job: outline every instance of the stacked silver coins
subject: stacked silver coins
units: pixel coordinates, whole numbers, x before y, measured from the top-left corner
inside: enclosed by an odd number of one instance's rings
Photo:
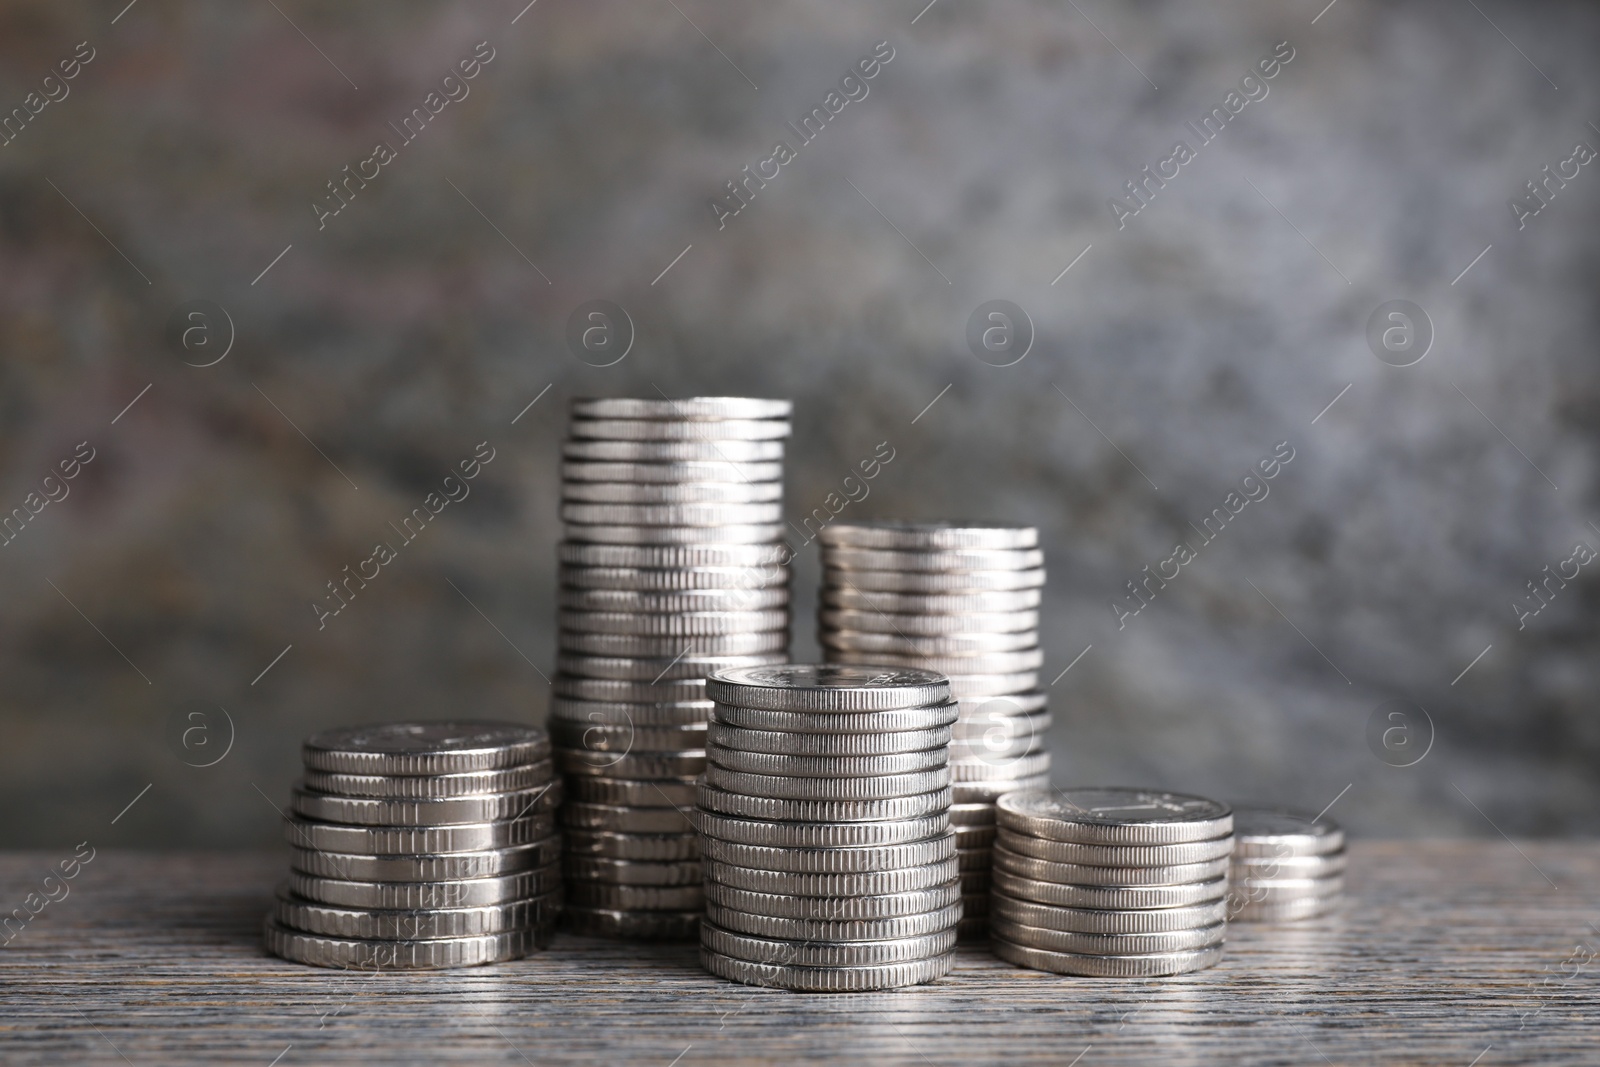
[[[694,937],[703,907],[698,842],[687,814],[694,805],[694,779],[705,767],[706,722],[705,675],[718,667],[780,663],[787,659],[789,615],[788,546],[781,541],[782,462],[792,403],[782,400],[713,397],[682,399],[575,399],[568,441],[563,445],[562,514],[566,538],[560,546],[559,656],[549,723],[568,793],[563,812],[568,927],[585,934],[668,939]]]
[[[1230,871],[1229,919],[1245,921],[1291,921],[1325,914],[1336,906],[1342,896],[1345,865],[1344,832],[1333,820],[1282,811],[1242,808],[1234,813],[1235,846]]]
[[[1031,527],[933,522],[833,523],[819,532],[824,573],[819,616],[819,638],[829,662],[890,664],[934,670],[948,675],[961,711],[949,752],[955,802],[950,816],[956,827],[964,890],[963,936],[982,936],[988,911],[995,798],[1013,790],[1047,787],[1050,763],[1044,744],[1050,719],[1036,673],[1043,660],[1038,640],[1038,610],[1045,577],[1037,530]]]
[[[943,675],[919,670],[823,664],[728,669],[712,674],[707,687],[715,706],[707,744],[709,762],[697,795],[706,872],[706,918],[701,927],[701,963],[714,975],[751,984],[806,991],[854,991],[892,988],[935,980],[949,971],[961,913],[956,843],[947,818],[951,797],[946,748],[958,713]]]
[[[422,722],[335,729],[315,735],[304,743],[305,778],[295,789],[284,833],[293,847],[290,879],[282,885],[264,930],[267,949],[289,960],[329,967],[415,969],[469,966],[518,958],[546,943],[560,910],[560,846],[553,813],[562,793],[553,769],[550,741],[545,731],[503,722]]]
[[[1069,975],[1120,977],[1153,977],[1190,972],[1214,965],[1221,959],[1225,930],[1228,863],[1233,844],[1231,810],[1226,804],[1197,797],[1129,789],[1076,789],[1008,794],[997,801],[998,831],[990,928],[992,949],[998,957],[1022,966]]]

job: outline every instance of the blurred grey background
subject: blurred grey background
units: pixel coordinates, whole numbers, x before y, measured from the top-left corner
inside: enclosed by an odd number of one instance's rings
[[[1332,812],[1360,836],[1593,834],[1600,797],[1596,566],[1566,565],[1579,541],[1597,549],[1596,164],[1569,163],[1579,142],[1598,147],[1600,11],[1581,3],[1435,2],[822,2],[746,5],[687,0],[354,3],[11,0],[0,9],[0,309],[0,509],[24,508],[0,551],[0,844],[253,845],[274,840],[303,735],[330,724],[410,717],[543,717],[552,662],[559,442],[571,396],[741,394],[795,398],[786,501],[799,521],[885,440],[897,456],[847,518],[980,516],[1039,525],[1051,570],[1044,620],[1058,782],[1156,785]],[[496,458],[403,556],[321,631],[310,603],[483,440]],[[1154,567],[1281,441],[1295,457],[1138,615],[1117,620],[1126,583]],[[637,336],[620,364],[591,367],[564,340],[573,309],[599,298],[625,307]],[[1025,359],[999,368],[968,350],[967,319],[992,298],[1023,307],[1035,333]],[[1432,343],[1380,361],[1368,339],[1368,317],[1389,300],[1414,301],[1431,322]],[[809,144],[789,131],[882,41],[894,56]],[[1191,132],[1282,41],[1293,56],[1209,145]],[[797,153],[722,229],[709,202],[782,139]],[[1120,228],[1108,201],[1182,140],[1195,155]],[[394,130],[482,41],[493,55],[408,144]],[[320,227],[314,205],[382,140],[396,155]],[[815,544],[796,563],[796,658],[814,658]],[[1537,215],[1507,203],[1552,173]],[[44,482],[64,459],[76,478]]]

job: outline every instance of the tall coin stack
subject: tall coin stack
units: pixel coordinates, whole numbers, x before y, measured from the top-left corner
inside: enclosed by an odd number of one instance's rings
[[[988,911],[995,798],[1016,789],[1047,787],[1050,763],[1043,743],[1050,719],[1036,673],[1043,660],[1038,643],[1038,608],[1045,576],[1035,527],[924,522],[836,523],[820,530],[824,572],[818,635],[828,662],[889,664],[934,670],[948,675],[962,712],[949,750],[955,803],[951,810],[961,861],[964,907],[963,936],[982,936]]]
[[[640,938],[693,938],[703,906],[698,841],[686,812],[694,805],[694,779],[705,767],[706,721],[705,674],[719,667],[785,662],[788,644],[788,548],[781,540],[782,463],[791,402],[750,398],[632,399],[576,399],[564,452],[562,516],[567,537],[560,546],[559,655],[550,720],[558,764],[568,784],[563,819],[568,925],[579,933]]]
[[[1116,977],[1154,977],[1190,972],[1214,965],[1221,959],[1225,930],[1228,863],[1233,844],[1231,811],[1228,805],[1198,797],[1129,789],[1076,789],[1008,794],[997,801],[998,830],[990,927],[992,949],[998,957],[1025,967],[1072,975]]]
[[[293,846],[292,871],[264,925],[267,949],[287,959],[326,967],[417,969],[469,966],[518,958],[546,943],[560,909],[560,858],[553,813],[561,794],[545,731],[513,724],[486,722],[423,722],[336,729],[314,735],[304,743],[305,782],[295,790],[284,833]]]
[[[943,676],[928,671],[837,665],[796,665],[722,670],[711,676],[707,693],[715,702],[707,747],[709,762],[697,796],[706,870],[706,918],[701,927],[701,963],[713,974],[745,983],[804,991],[854,991],[891,988],[931,981],[949,972],[961,909],[955,841],[947,820],[950,797],[947,746],[958,712]]]
[[[1234,810],[1235,847],[1230,872],[1229,919],[1243,921],[1291,921],[1321,915],[1333,909],[1342,896],[1345,865],[1344,832],[1333,820],[1280,811],[1247,808]]]

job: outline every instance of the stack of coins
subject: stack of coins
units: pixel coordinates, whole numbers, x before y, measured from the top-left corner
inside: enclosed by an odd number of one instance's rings
[[[1050,721],[1044,693],[1037,688],[1037,670],[1043,660],[1038,640],[1038,608],[1045,579],[1036,528],[1028,527],[928,522],[834,523],[819,533],[824,574],[818,636],[829,662],[890,664],[934,670],[948,675],[961,712],[949,752],[955,800],[951,815],[957,833],[964,891],[963,936],[982,936],[988,911],[995,798],[1013,790],[1047,787],[1050,762],[1043,741]]]
[[[1075,789],[1050,792],[1011,793],[997,802],[998,831],[990,928],[993,952],[1002,959],[1022,966],[1069,975],[1120,977],[1155,977],[1190,972],[1214,965],[1221,959],[1225,928],[1228,863],[1233,844],[1231,810],[1226,804],[1197,797],[1129,789]]]
[[[788,546],[781,541],[782,461],[791,403],[783,400],[715,397],[683,399],[581,399],[573,402],[569,439],[564,446],[558,668],[549,723],[568,794],[563,811],[568,926],[578,932],[609,936],[670,939],[694,937],[703,907],[698,842],[687,814],[694,804],[694,778],[705,768],[705,674],[718,667],[785,662],[788,644]]]
[[[1283,811],[1243,808],[1234,810],[1235,847],[1230,870],[1229,919],[1249,921],[1292,921],[1324,914],[1334,908],[1342,895],[1345,865],[1344,832],[1333,820]]]
[[[943,676],[921,670],[825,665],[799,665],[718,671],[707,684],[715,704],[707,749],[710,761],[697,794],[706,870],[706,919],[701,928],[701,962],[711,974],[751,984],[806,991],[854,991],[891,988],[935,980],[950,970],[961,908],[955,840],[947,819],[951,799],[946,749],[958,712]]]
[[[289,960],[329,967],[420,969],[468,966],[518,958],[546,944],[561,905],[559,851],[553,812],[561,796],[545,731],[506,722],[422,722],[335,729],[315,735],[304,743],[305,779],[295,790],[284,833],[293,846],[292,871],[264,925],[267,949]]]

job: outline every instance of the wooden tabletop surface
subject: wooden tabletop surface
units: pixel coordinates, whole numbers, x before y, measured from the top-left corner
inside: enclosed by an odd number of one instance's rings
[[[1234,924],[1221,966],[1193,976],[1145,981],[1075,979],[1016,969],[977,948],[963,949],[952,975],[932,985],[880,994],[804,995],[732,985],[701,972],[693,946],[612,942],[562,935],[546,953],[511,964],[448,973],[348,974],[288,964],[262,952],[259,928],[286,855],[99,852],[0,951],[0,1064],[27,1064],[478,1064],[621,1063],[684,1067],[703,1063],[1040,1064],[1231,1064],[1600,1064],[1600,843],[1357,842],[1354,843],[1345,906],[1333,917],[1280,927]],[[0,855],[0,908],[23,908],[54,870],[73,853]]]

